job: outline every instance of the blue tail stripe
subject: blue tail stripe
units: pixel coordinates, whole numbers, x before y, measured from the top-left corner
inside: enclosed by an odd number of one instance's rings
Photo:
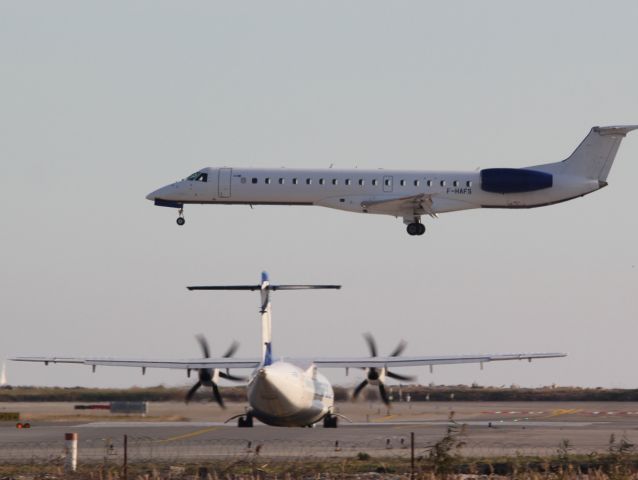
[[[265,356],[264,354],[263,365],[266,366],[271,365],[272,363],[272,347],[270,342],[269,341],[266,345]]]

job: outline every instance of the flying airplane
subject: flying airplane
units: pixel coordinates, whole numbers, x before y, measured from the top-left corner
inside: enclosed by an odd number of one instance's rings
[[[188,290],[259,290],[261,298],[260,308],[262,336],[262,353],[260,358],[237,359],[232,357],[236,347],[234,343],[222,358],[210,358],[207,342],[199,337],[205,358],[174,360],[116,359],[112,358],[16,357],[10,360],[17,361],[90,365],[95,372],[96,366],[140,367],[143,373],[149,368],[184,369],[190,377],[191,370],[198,370],[199,381],[188,391],[186,401],[190,400],[197,389],[204,385],[213,388],[213,396],[220,406],[224,406],[217,385],[220,377],[232,380],[242,380],[220,370],[253,368],[248,383],[248,408],[245,414],[232,417],[227,421],[238,418],[238,427],[253,427],[253,418],[271,426],[300,427],[310,426],[322,421],[325,428],[337,428],[338,417],[334,409],[334,394],[331,384],[318,368],[365,369],[366,379],[355,388],[354,398],[368,385],[377,386],[383,401],[389,406],[389,400],[385,387],[386,377],[407,381],[412,378],[391,372],[390,368],[429,365],[431,370],[435,365],[470,363],[482,364],[493,361],[524,360],[564,357],[565,353],[527,353],[400,357],[406,345],[402,341],[389,356],[377,356],[376,344],[370,335],[366,335],[371,357],[343,357],[333,358],[319,357],[274,359],[272,347],[270,293],[276,291],[316,289],[339,289],[341,285],[273,285],[264,271],[260,283],[255,285],[208,286],[190,286]]]
[[[178,208],[177,225],[184,225],[183,207],[187,204],[301,205],[314,205],[352,212],[390,215],[403,218],[409,235],[422,235],[426,231],[421,219],[424,214],[434,218],[441,213],[478,208],[530,208],[550,205],[583,196],[607,186],[607,177],[622,139],[628,132],[637,129],[638,125],[594,127],[567,160],[523,168],[488,168],[477,171],[433,171],[309,169],[204,168],[182,180],[152,191],[146,198],[158,206]]]

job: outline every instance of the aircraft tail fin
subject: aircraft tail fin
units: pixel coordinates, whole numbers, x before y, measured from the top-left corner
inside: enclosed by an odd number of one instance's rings
[[[564,161],[531,167],[528,168],[555,174],[567,174],[600,181],[601,186],[606,185],[606,180],[621,142],[628,132],[638,129],[638,125],[594,127],[571,155]]]
[[[280,290],[296,290],[319,289],[340,289],[342,285],[317,285],[297,284],[275,285],[270,284],[268,274],[264,271],[261,275],[261,279],[260,284],[256,285],[192,286],[187,287],[188,290],[237,290],[260,291],[261,301],[260,311],[262,324],[262,365],[268,365],[272,363],[272,332],[271,311],[270,292]]]

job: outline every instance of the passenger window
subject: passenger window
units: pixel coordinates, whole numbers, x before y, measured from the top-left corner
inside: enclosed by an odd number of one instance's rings
[[[258,182],[258,179],[255,177],[252,178],[252,183],[255,184],[259,183]]]
[[[427,184],[428,187],[431,187],[432,186],[432,182],[431,180],[427,180],[426,184]]]
[[[372,181],[372,185],[375,186],[377,186],[378,182],[377,179],[373,179]]]
[[[365,183],[363,179],[359,179],[358,183],[359,183],[360,186],[364,186]]]
[[[266,179],[265,177],[265,183],[267,184],[271,184],[271,180],[268,176]]]
[[[443,187],[447,186],[446,185],[446,181],[445,180],[441,180],[440,182],[440,186]]]
[[[387,186],[390,186],[390,181],[389,179],[385,179],[384,183],[386,187]]]
[[[332,185],[338,185],[338,180],[336,179],[332,179]]]
[[[285,182],[284,178],[279,178],[279,184],[283,185]]]
[[[297,178],[293,178],[292,181],[293,184],[296,185],[298,184],[298,180]]]
[[[458,187],[459,186],[459,182],[457,181],[453,181],[453,185],[454,187]]]
[[[471,187],[472,186],[472,182],[471,181],[467,181],[466,184],[467,187]]]
[[[400,186],[405,186],[406,183],[405,180],[400,180]]]
[[[312,183],[312,180],[309,178],[306,179],[306,184],[309,185],[313,184]]]
[[[420,185],[420,181],[418,180],[414,180],[414,186],[418,186],[417,187]]]
[[[345,181],[345,185],[349,186],[350,184],[351,186],[351,181],[350,179],[346,179]]]
[[[324,185],[325,183],[325,181],[322,177],[320,180],[319,178],[319,183],[320,185]]]

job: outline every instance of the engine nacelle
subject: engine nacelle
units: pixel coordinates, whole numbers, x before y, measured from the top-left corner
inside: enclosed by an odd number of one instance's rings
[[[549,188],[553,186],[553,178],[552,174],[535,170],[503,168],[490,168],[481,170],[481,190],[494,193],[518,193],[529,192]]]

